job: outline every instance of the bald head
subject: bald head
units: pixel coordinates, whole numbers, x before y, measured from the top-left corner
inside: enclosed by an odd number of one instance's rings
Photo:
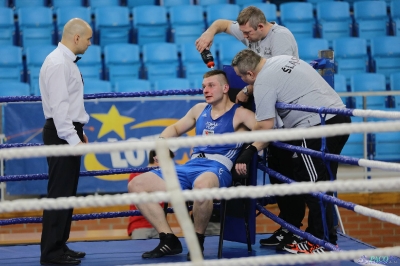
[[[92,30],[90,25],[85,21],[81,19],[77,18],[73,18],[66,23],[64,27],[61,43],[68,47],[74,54],[83,54],[90,45],[90,41],[92,37]]]

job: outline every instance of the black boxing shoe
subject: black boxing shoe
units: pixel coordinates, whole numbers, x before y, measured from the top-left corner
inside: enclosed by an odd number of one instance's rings
[[[200,234],[196,232],[196,235],[199,243],[203,258],[204,258],[204,253],[203,255],[204,249],[204,244],[205,236],[204,234]],[[187,260],[190,261],[191,261],[190,251],[189,253],[188,251],[187,256]]]
[[[154,250],[146,252],[142,254],[142,258],[158,258],[169,255],[175,255],[181,253],[182,253],[182,247],[181,243],[177,237],[173,234],[167,233],[169,234],[161,233],[159,234],[160,242],[159,244]]]
[[[40,264],[43,265],[78,265],[82,262],[80,260],[76,259],[73,258],[65,254],[63,254],[55,258],[48,260],[40,260]]]

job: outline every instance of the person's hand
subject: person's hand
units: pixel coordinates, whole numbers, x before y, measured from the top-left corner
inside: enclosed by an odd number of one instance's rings
[[[83,136],[84,141],[82,142],[87,143],[89,142],[88,138],[84,133]]]
[[[214,35],[213,34],[206,31],[197,39],[195,43],[196,47],[196,49],[200,52],[207,48],[210,48],[213,42]]]
[[[234,102],[238,103],[240,102],[244,103],[248,101],[249,97],[248,95],[245,95],[243,91],[240,91],[236,96],[236,101]]]
[[[250,162],[253,157],[254,153],[258,152],[256,147],[252,145],[248,145],[244,150],[242,150],[239,156],[236,161],[235,168],[236,172],[240,175],[246,175],[247,173],[247,164],[248,166]]]

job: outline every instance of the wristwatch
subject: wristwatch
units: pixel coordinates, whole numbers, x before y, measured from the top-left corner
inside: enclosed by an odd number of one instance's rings
[[[249,95],[247,86],[245,86],[242,90],[242,91],[247,97]]]

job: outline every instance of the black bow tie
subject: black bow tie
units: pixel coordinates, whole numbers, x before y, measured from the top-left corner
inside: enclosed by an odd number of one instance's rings
[[[75,60],[72,62],[76,63],[82,58],[78,56],[77,56]]]

